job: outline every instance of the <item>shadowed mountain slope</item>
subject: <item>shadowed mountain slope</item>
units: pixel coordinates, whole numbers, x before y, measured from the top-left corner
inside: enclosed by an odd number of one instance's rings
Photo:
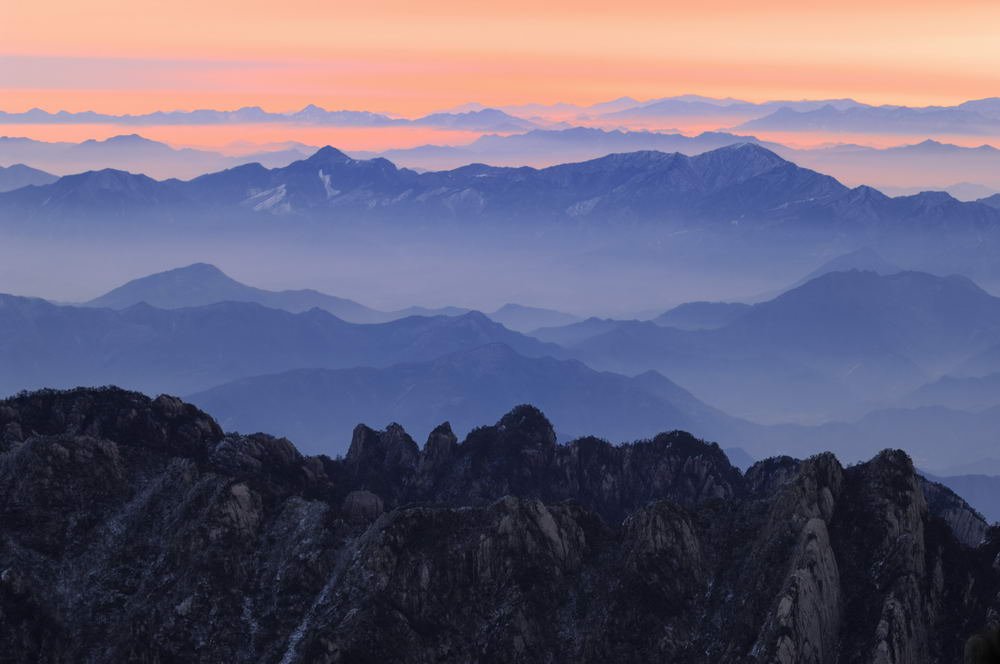
[[[964,640],[997,608],[998,572],[990,565],[1000,549],[998,535],[948,489],[922,481],[905,454],[887,450],[864,464],[844,468],[829,453],[800,462],[786,457],[759,462],[744,476],[730,466],[719,448],[678,432],[619,447],[588,438],[560,447],[545,416],[525,405],[458,442],[446,425],[435,430],[422,450],[397,425],[378,432],[359,425],[346,458],[303,457],[288,441],[263,435],[225,435],[209,417],[172,397],[153,399],[117,390],[32,393],[0,404],[0,509],[6,541],[0,552],[0,646],[14,663],[43,661],[425,662],[441,655],[469,662],[535,662],[681,661],[694,663],[840,661],[874,664],[957,660]]]
[[[218,418],[224,427],[243,431],[271,431],[293,439],[306,451],[333,455],[347,451],[340,446],[358,420],[382,424],[396,421],[422,436],[447,419],[460,435],[484,421],[494,420],[519,402],[537,404],[551,417],[562,439],[590,433],[613,441],[634,440],[665,430],[684,429],[721,440],[739,440],[737,432],[745,424],[705,405],[663,376],[652,372],[634,378],[593,371],[579,362],[523,357],[504,344],[492,344],[418,364],[405,364],[383,369],[360,368],[339,370],[305,369],[239,380],[193,395],[188,398]]]
[[[58,180],[58,176],[21,164],[14,164],[7,167],[0,166],[0,192],[10,191],[31,185],[45,185],[50,184]]]
[[[665,328],[650,322],[622,322],[604,334],[593,336],[572,347],[573,354],[595,368],[631,373],[655,368],[689,388],[697,395],[731,413],[747,416],[746,405],[759,397],[762,408],[783,402],[789,411],[825,403],[827,407],[855,400],[897,398],[926,382],[928,376],[948,370],[976,353],[989,348],[1000,339],[1000,301],[963,277],[939,277],[924,273],[906,272],[883,276],[870,272],[849,271],[826,274],[767,302],[755,305],[728,325],[714,330],[687,331]]]
[[[693,156],[650,151],[613,154],[583,162],[563,164],[542,169],[492,167],[476,163],[453,170],[421,173],[398,168],[386,159],[357,160],[330,146],[285,167],[268,169],[258,164],[248,164],[185,181],[173,180],[158,182],[115,170],[67,176],[50,185],[0,195],[0,214],[9,217],[56,219],[69,215],[105,214],[116,206],[137,213],[144,210],[159,218],[178,214],[316,216],[327,219],[355,217],[389,219],[471,218],[549,220],[723,221],[768,219],[783,222],[821,222],[832,219],[849,227],[890,226],[903,222],[920,227],[936,225],[943,205],[956,223],[975,228],[1000,226],[1000,212],[984,204],[959,202],[945,194],[924,194],[893,199],[867,188],[848,189],[831,177],[797,166],[759,145],[743,142]]]
[[[0,295],[0,362],[5,369],[0,379],[0,393],[43,386],[67,387],[82,384],[120,384],[154,393],[166,391],[188,393],[243,377],[301,368],[383,367],[406,361],[422,361],[496,342],[504,343],[527,356],[559,355],[561,348],[511,331],[475,311],[458,317],[411,317],[374,325],[353,325],[317,308],[296,314],[251,303],[225,302],[199,307],[168,310],[141,304],[119,311],[98,308],[58,306],[41,300]]]
[[[304,290],[268,291],[245,285],[229,277],[213,265],[198,263],[133,280],[86,303],[87,306],[124,309],[143,302],[157,308],[171,309],[202,306],[224,302],[250,302],[297,313],[314,308],[321,308],[346,321],[363,323],[380,321],[384,314],[348,299],[327,295],[311,289]]]

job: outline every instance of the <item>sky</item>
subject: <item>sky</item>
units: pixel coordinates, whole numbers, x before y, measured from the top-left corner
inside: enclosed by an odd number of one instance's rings
[[[946,104],[1000,94],[1000,4],[994,0],[888,0],[803,2],[799,0],[604,1],[508,0],[502,3],[446,0],[344,2],[340,1],[182,0],[50,0],[44,3],[15,0],[4,7],[0,31],[0,110],[93,110],[112,113],[257,105],[273,111],[293,110],[312,102],[331,109],[362,109],[414,116],[474,101],[490,105],[567,102],[587,104],[627,95],[642,99],[689,93],[737,97],[751,100],[852,97],[865,102],[917,105]]]

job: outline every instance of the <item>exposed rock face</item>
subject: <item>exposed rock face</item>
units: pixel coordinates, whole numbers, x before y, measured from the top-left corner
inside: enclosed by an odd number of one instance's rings
[[[288,441],[263,435],[224,435],[210,417],[179,401],[107,389],[33,393],[0,404],[0,660],[16,662],[646,662],[915,663],[960,661],[964,638],[998,617],[1000,535],[946,488],[923,482],[903,453],[886,451],[868,463],[844,469],[832,455],[763,461],[741,476],[718,449],[678,431],[619,448],[592,438],[557,446],[548,421],[534,408],[522,406],[459,443],[447,426],[437,428],[422,451],[398,425],[381,432],[358,427],[347,458],[302,457]]]

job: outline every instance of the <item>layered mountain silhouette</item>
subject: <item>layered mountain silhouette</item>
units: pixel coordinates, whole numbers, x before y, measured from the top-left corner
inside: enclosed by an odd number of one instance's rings
[[[1000,425],[1000,406],[974,412],[936,405],[917,407],[897,407],[876,409],[856,418],[843,418],[814,425],[776,424],[746,431],[739,444],[758,457],[767,449],[793,455],[807,456],[826,449],[835,449],[841,458],[852,461],[863,460],[887,442],[906,450],[918,465],[942,476],[973,472],[967,467],[958,472],[952,468],[958,464],[972,465],[996,448],[996,430]],[[995,466],[983,464],[979,472],[995,472]],[[987,509],[980,502],[977,507]]]
[[[249,164],[188,180],[155,181],[144,176],[109,170],[67,176],[52,184],[0,193],[0,227],[26,236],[45,237],[52,233],[79,236],[163,233],[194,232],[216,234],[238,232],[241,238],[271,233],[282,224],[296,230],[280,234],[287,240],[301,232],[356,236],[390,243],[401,234],[426,241],[482,247],[498,241],[551,247],[550,260],[571,269],[587,270],[593,260],[605,260],[610,270],[665,261],[777,267],[789,272],[794,257],[822,250],[827,255],[869,247],[901,264],[944,273],[960,270],[985,280],[1000,275],[1000,210],[983,203],[963,203],[942,192],[890,198],[869,187],[847,188],[832,178],[798,166],[755,144],[738,144],[690,157],[679,153],[635,152],[540,169],[472,165],[449,171],[415,173],[383,159],[355,160],[330,146],[280,169]]]
[[[886,275],[904,271],[904,269],[886,260],[880,253],[869,247],[860,248],[831,258],[789,286],[749,298],[745,301],[752,303],[757,303],[773,299],[785,292],[803,285],[812,280],[829,273],[855,270],[873,272],[880,275]]]
[[[1000,374],[994,373],[981,376],[958,376],[946,375],[913,391],[903,399],[904,403],[917,406],[939,405],[962,410],[978,410],[1000,405]]]
[[[250,302],[273,308],[297,313],[317,308],[327,311],[345,321],[362,324],[386,322],[412,316],[459,316],[469,313],[468,309],[453,307],[431,308],[415,306],[393,311],[382,311],[373,309],[351,300],[330,295],[311,289],[271,291],[248,286],[233,279],[212,264],[198,263],[135,279],[85,303],[86,306],[123,309],[142,303],[165,309],[203,306],[223,302]],[[526,332],[541,326],[565,325],[579,320],[577,317],[554,310],[509,303],[486,316],[512,330]]]
[[[587,433],[618,442],[648,437],[659,431],[678,429],[697,431],[715,439],[736,440],[742,423],[698,401],[690,393],[654,371],[633,378],[611,373],[597,372],[576,361],[524,357],[505,344],[491,344],[422,363],[400,365],[383,369],[360,368],[339,370],[305,369],[243,379],[189,396],[190,400],[215,416],[226,429],[245,431],[269,430],[289,438],[306,451],[331,455],[346,453],[341,442],[347,440],[358,418],[381,425],[399,421],[422,437],[428,434],[442,421],[449,420],[453,430],[462,435],[483,421],[495,420],[514,405],[529,402],[545,408],[561,437],[568,439]]]
[[[882,106],[878,107],[859,105],[846,108],[838,108],[829,104],[813,110],[799,110],[787,107],[780,108],[769,115],[742,123],[737,129],[751,131],[765,130],[893,134],[928,135],[968,134],[977,135],[994,135],[1000,126],[1000,117],[993,106],[939,107],[916,108],[893,106]]]
[[[31,185],[44,185],[54,183],[59,177],[55,175],[21,164],[16,163],[7,167],[0,166],[0,192],[10,191]]]
[[[133,280],[87,302],[87,306],[123,309],[142,303],[165,309],[203,306],[227,301],[256,303],[264,306],[298,313],[314,308],[323,309],[346,321],[359,323],[382,322],[402,317],[374,310],[351,300],[328,295],[311,289],[278,291],[268,291],[243,284],[231,278],[213,265],[198,263]],[[428,309],[428,315],[435,315]]]
[[[581,321],[562,326],[542,327],[532,331],[530,335],[544,341],[566,346],[572,346],[592,337],[606,333],[616,328],[623,321],[615,319],[591,317]]]
[[[671,309],[652,320],[655,324],[679,329],[688,330],[716,329],[728,325],[745,313],[750,310],[750,305],[742,303],[704,302],[692,302],[680,305]]]
[[[205,109],[190,111],[160,111],[144,114],[113,115],[89,111],[52,113],[36,108],[22,113],[0,112],[0,121],[7,124],[29,123],[34,124],[77,124],[154,125],[198,125],[260,123],[288,123],[354,127],[429,126],[446,129],[454,128],[484,131],[515,131],[538,127],[533,121],[512,116],[498,109],[487,108],[458,112],[437,113],[411,120],[365,111],[327,110],[312,103],[297,111],[282,113],[268,112],[259,107],[245,107],[229,111]]]
[[[315,307],[297,314],[251,302],[226,301],[180,308],[157,308],[143,302],[121,309],[61,306],[30,298],[1,297],[0,390],[10,393],[29,387],[119,384],[153,393],[170,392],[218,399],[210,409],[243,427],[285,432],[310,445],[330,438],[328,427],[350,427],[349,414],[365,408],[374,421],[403,421],[407,426],[428,427],[440,416],[465,426],[479,416],[490,417],[521,399],[547,404],[564,436],[578,435],[573,421],[588,422],[588,429],[615,440],[646,435],[651,429],[683,426],[760,458],[779,451],[800,456],[831,448],[850,461],[868,457],[886,442],[906,448],[923,467],[938,471],[959,462],[979,459],[1000,424],[988,390],[972,385],[968,403],[946,394],[907,401],[938,372],[954,373],[970,357],[990,352],[1000,335],[997,300],[964,278],[905,272],[888,275],[853,271],[828,273],[769,302],[742,308],[728,325],[686,330],[650,322],[592,319],[523,336],[475,312],[455,316],[411,317],[380,324],[353,324]],[[219,285],[235,290],[211,291],[206,298],[268,295],[233,282],[210,266],[196,265],[112,293],[105,304],[128,305],[131,297],[159,296],[163,306],[184,304],[169,297],[205,294],[194,286]],[[724,412],[764,424],[799,422],[770,426],[740,422]],[[158,284],[183,285],[181,291],[151,287]],[[225,396],[244,389],[246,399]],[[921,407],[884,408],[881,403]]]
[[[579,317],[555,310],[508,303],[491,313],[487,314],[491,319],[510,329],[526,333],[539,328],[548,327],[559,327],[580,321]]]
[[[787,407],[786,413],[803,411],[805,404],[844,404],[854,400],[897,398],[991,346],[1000,338],[1000,302],[964,277],[940,277],[911,271],[881,276],[873,272],[851,271],[828,273],[767,302],[755,305],[719,329],[694,331],[666,328],[651,322],[622,322],[604,334],[593,336],[571,347],[574,355],[596,368],[632,373],[653,368],[663,372],[706,400],[734,414],[749,415],[743,408],[752,402],[775,413],[775,403]]]
[[[113,169],[105,169],[65,176],[48,185],[29,186],[1,194],[0,206],[6,207],[7,219],[20,219],[31,220],[39,217],[51,220],[79,218],[97,219],[121,223],[136,219],[172,220],[194,211],[191,201],[170,184],[155,180],[147,176]]]
[[[539,129],[520,134],[483,136],[466,145],[426,145],[377,153],[353,153],[358,157],[384,157],[404,167],[435,170],[481,162],[496,166],[544,166],[599,157],[609,153],[651,150],[678,152],[692,156],[706,151],[744,142],[756,143],[801,166],[832,175],[845,182],[868,184],[891,196],[910,195],[930,190],[946,191],[960,200],[970,201],[994,194],[1000,185],[1000,150],[989,145],[967,147],[928,139],[917,143],[881,148],[852,144],[842,144],[813,148],[795,148],[769,141],[762,141],[751,135],[720,131],[704,132],[695,136],[666,132],[575,127],[568,129]]]
[[[967,279],[906,271],[888,275],[857,271],[827,273],[762,304],[732,306],[704,305],[710,314],[687,315],[699,306],[680,307],[655,323],[592,318],[566,326],[535,329],[532,338],[516,333],[476,312],[434,317],[416,316],[370,326],[345,321],[346,317],[398,316],[403,312],[374,312],[356,303],[311,291],[269,292],[240,284],[210,265],[199,264],[133,281],[81,307],[58,306],[38,300],[5,296],[2,316],[10,332],[0,349],[11,362],[2,387],[9,391],[31,386],[116,383],[148,390],[190,393],[236,379],[302,368],[388,367],[401,362],[424,361],[491,343],[505,343],[523,356],[574,357],[595,368],[634,376],[653,369],[686,387],[704,401],[727,412],[763,422],[818,422],[866,411],[879,402],[894,403],[946,372],[962,376],[961,367],[993,352],[1000,337],[1000,302]],[[520,325],[527,329],[542,317],[565,316],[556,312],[509,306],[499,311],[526,317]]]
[[[103,140],[89,139],[79,143],[43,141],[25,138],[0,137],[0,163],[22,162],[63,175],[92,170],[112,169],[145,174],[155,178],[181,177],[188,178],[250,162],[259,162],[271,168],[285,166],[314,152],[316,148],[300,145],[277,148],[265,148],[238,156],[232,156],[215,151],[189,148],[174,148],[162,142],[149,139],[137,134],[115,135]],[[22,186],[29,184],[47,184],[50,181],[26,182]]]
[[[384,367],[406,361],[421,361],[495,342],[504,343],[527,356],[559,355],[561,348],[511,331],[476,312],[454,317],[411,317],[371,326],[349,323],[317,308],[296,314],[245,302],[229,302],[179,309],[159,309],[143,303],[119,311],[89,307],[57,306],[42,300],[4,295],[0,297],[0,328],[5,332],[0,347],[0,364],[6,368],[0,380],[0,392],[8,393],[31,387],[118,384],[153,393],[190,393],[238,378],[299,368]]]
[[[826,228],[826,232],[888,232],[905,225],[911,231],[924,231],[993,232],[1000,226],[1000,211],[982,203],[962,203],[943,193],[927,193],[892,199],[866,186],[850,190],[830,177],[796,166],[757,144],[737,144],[690,157],[679,153],[635,152],[542,169],[515,169],[472,165],[450,171],[420,173],[398,168],[385,159],[357,160],[326,146],[307,159],[276,169],[250,164],[184,181],[154,181],[144,176],[109,170],[67,176],[54,183],[0,194],[0,214],[5,223],[115,216],[127,212],[129,218],[196,218],[210,214],[215,219],[251,215],[300,215],[330,219],[370,218],[404,220],[489,219],[524,222],[531,220],[657,221],[660,225],[712,221],[735,225],[764,223],[795,232],[798,226]]]
[[[651,100],[608,111],[597,116],[602,120],[620,122],[636,121],[640,123],[674,118],[711,117],[720,116],[724,117],[743,116],[753,118],[762,117],[782,108],[787,108],[799,111],[809,111],[828,106],[840,109],[845,109],[866,106],[850,99],[807,100],[791,101],[777,100],[757,103],[731,98],[719,99],[696,95],[684,95]]]
[[[824,263],[794,284],[793,288],[803,285],[808,282],[829,273],[855,270],[873,272],[879,275],[888,275],[904,271],[902,268],[888,261],[876,251],[867,247],[863,248],[835,257]]]
[[[831,175],[845,182],[868,184],[891,196],[911,195],[930,190],[946,191],[959,200],[970,201],[990,196],[1000,189],[1000,151],[992,146],[966,147],[928,139],[919,143],[883,148],[846,144],[817,148],[793,148],[747,135],[721,131],[706,132],[693,136],[666,132],[575,127],[564,129],[532,129],[523,133],[488,133],[465,145],[427,145],[379,152],[351,151],[351,156],[360,159],[384,157],[398,166],[423,170],[453,169],[473,163],[515,167],[526,166],[540,167],[599,158],[607,154],[651,150],[682,153],[689,156],[740,143],[756,143],[801,166]],[[237,156],[204,149],[176,148],[133,133],[77,143],[40,141],[26,138],[0,137],[0,163],[23,164],[62,175],[107,168],[145,174],[155,178],[189,178],[257,161],[268,168],[284,167],[315,152],[317,148],[294,142],[246,147]],[[45,181],[26,181],[17,186],[49,183]]]
[[[721,132],[704,132],[696,136],[648,131],[608,130],[588,127],[573,127],[566,129],[536,129],[523,133],[507,135],[488,134],[462,146],[440,145],[426,145],[410,148],[392,149],[381,152],[352,153],[359,157],[383,157],[401,166],[426,169],[449,169],[472,163],[483,163],[495,166],[543,166],[581,160],[595,159],[608,154],[655,150],[665,152],[678,152],[691,156],[730,145],[749,142],[758,143],[779,153],[783,147],[778,144],[758,141],[755,137]]]

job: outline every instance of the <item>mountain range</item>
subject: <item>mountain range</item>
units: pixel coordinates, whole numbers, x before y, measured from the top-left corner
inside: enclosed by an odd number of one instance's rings
[[[430,308],[414,306],[395,311],[376,310],[349,299],[330,295],[311,289],[270,291],[249,286],[236,281],[213,265],[198,263],[134,279],[88,302],[84,306],[107,308],[121,310],[143,303],[162,309],[197,307],[224,302],[247,302],[295,313],[304,312],[314,308],[322,309],[345,321],[362,324],[387,322],[413,316],[459,316],[467,314],[471,310],[457,307]],[[542,326],[566,325],[580,320],[575,316],[554,310],[509,303],[486,315],[511,330],[526,332]]]
[[[422,450],[399,425],[381,431],[358,425],[345,458],[305,457],[286,440],[262,434],[225,434],[212,418],[176,398],[144,396],[115,389],[28,393],[0,403],[0,507],[6,543],[0,550],[0,646],[14,664],[42,661],[127,661],[142,651],[161,661],[424,662],[442,658],[482,662],[546,662],[671,661],[695,664],[747,662],[848,661],[862,664],[958,660],[964,641],[998,611],[997,532],[952,491],[919,475],[905,453],[887,449],[864,463],[844,466],[830,453],[806,459],[774,458],[757,463],[744,474],[732,467],[719,447],[678,431],[619,447],[588,437],[558,446],[550,421],[537,409],[523,404],[459,441],[446,423],[433,431]]]
[[[383,157],[403,167],[425,169],[450,169],[473,163],[484,163],[495,166],[545,166],[597,158],[612,153],[643,151],[679,152],[691,156],[730,145],[745,142],[757,143],[776,151],[782,150],[782,145],[759,141],[753,137],[721,132],[704,132],[695,136],[667,132],[637,131],[583,127],[573,127],[564,129],[537,129],[522,133],[506,135],[490,134],[479,137],[467,145],[428,145],[377,152],[352,152],[353,157],[362,158]]]
[[[738,314],[729,324],[715,329],[681,330],[646,322],[621,322],[609,330],[568,347],[572,354],[595,368],[631,373],[653,369],[661,371],[710,403],[736,415],[766,420],[778,413],[808,413],[811,405],[825,404],[827,417],[848,404],[898,397],[993,346],[1000,337],[1000,301],[963,277],[940,277],[911,271],[881,276],[874,272],[849,271],[828,273]]]
[[[788,107],[783,107],[766,116],[746,121],[738,126],[736,130],[757,131],[793,131],[923,135],[930,136],[962,134],[981,135],[996,135],[1000,129],[1000,99],[990,98],[967,103],[954,107],[934,107],[916,108],[896,106],[871,106],[859,105],[842,108],[827,104],[813,110],[799,110]]]
[[[915,144],[880,148],[849,144],[799,149],[730,132],[705,132],[691,136],[671,132],[574,127],[565,129],[536,129],[514,134],[486,134],[465,145],[428,145],[377,152],[352,150],[349,154],[356,159],[385,158],[397,165],[422,171],[452,169],[472,163],[483,163],[495,166],[546,166],[597,158],[612,153],[652,150],[683,153],[689,156],[743,142],[756,143],[799,165],[831,175],[845,182],[871,185],[891,196],[913,195],[928,190],[943,190],[963,201],[977,200],[1000,192],[1000,182],[995,174],[1000,168],[1000,150],[988,145],[971,148],[930,140]],[[0,163],[21,163],[62,175],[107,168],[145,174],[158,178],[192,178],[203,174],[257,161],[268,168],[282,167],[311,155],[317,148],[295,142],[242,146],[238,155],[203,149],[177,148],[133,134],[76,143],[51,143],[29,139],[0,137]]]
[[[743,142],[756,143],[799,165],[831,175],[845,182],[870,185],[891,196],[913,195],[928,190],[943,190],[963,201],[977,200],[995,194],[1000,188],[1000,150],[990,145],[966,147],[928,139],[919,143],[885,147],[845,144],[809,148],[788,146],[772,141],[763,141],[751,135],[723,131],[703,132],[693,136],[662,131],[628,130],[576,127],[567,129],[539,129],[520,134],[483,136],[466,145],[428,145],[377,152],[353,152],[357,158],[384,157],[402,166],[423,170],[453,168],[469,163],[480,162],[496,166],[544,166],[599,157],[609,153],[651,150],[682,153],[691,156],[710,150]]]
[[[535,122],[512,116],[500,110],[487,108],[454,113],[437,113],[410,120],[366,111],[330,110],[311,104],[297,111],[282,113],[268,112],[259,107],[248,107],[227,111],[204,109],[192,111],[176,111],[115,115],[88,111],[80,112],[61,111],[53,113],[37,108],[19,113],[0,111],[0,124],[103,124],[126,125],[217,125],[255,123],[275,123],[309,125],[359,127],[425,126],[447,129],[457,129],[483,131],[521,131],[539,126]]]
[[[937,470],[974,457],[978,445],[989,444],[994,414],[974,410],[997,405],[976,383],[967,389],[967,401],[935,396],[935,377],[954,373],[972,357],[994,348],[1000,336],[1000,304],[967,279],[904,271],[887,275],[856,271],[826,273],[771,300],[753,305],[693,304],[672,309],[655,322],[591,319],[521,335],[476,312],[431,317],[415,316],[377,324],[349,323],[316,306],[344,307],[342,300],[310,291],[276,293],[243,286],[212,266],[198,264],[131,282],[81,308],[4,295],[0,316],[5,332],[0,348],[6,370],[1,388],[10,392],[26,387],[114,383],[153,392],[189,393],[228,423],[286,433],[314,450],[335,426],[346,431],[352,413],[367,412],[373,421],[403,420],[410,427],[429,427],[442,416],[463,427],[523,400],[544,404],[555,415],[562,435],[576,435],[572,422],[585,422],[589,430],[617,441],[638,437],[658,428],[688,427],[759,458],[779,450],[799,455],[830,448],[850,459],[865,458],[880,441],[907,448],[924,467]],[[527,313],[529,324],[562,313],[508,305],[499,311]],[[930,432],[961,437],[948,455],[936,450]],[[276,399],[285,399],[282,409],[267,406]],[[727,413],[767,425],[740,421]]]
[[[680,153],[640,152],[609,155],[598,159],[540,169],[469,166],[449,171],[420,173],[398,168],[385,159],[355,160],[330,146],[283,168],[268,169],[258,164],[250,164],[184,181],[158,181],[110,169],[64,177],[54,183],[0,194],[0,216],[5,222],[46,221],[90,216],[107,217],[110,209],[134,217],[146,213],[162,219],[192,216],[303,215],[329,220],[362,217],[415,221],[430,219],[478,219],[582,221],[656,221],[661,224],[700,221],[763,224],[816,224],[851,232],[883,232],[903,223],[920,230],[937,229],[946,219],[952,230],[984,232],[1000,227],[1000,210],[981,203],[962,203],[940,192],[891,199],[868,187],[849,189],[832,178],[800,167],[755,144],[737,144],[689,157]]]
[[[371,309],[355,301],[326,294],[310,289],[278,291],[268,291],[243,284],[233,279],[213,265],[199,263],[135,279],[87,302],[86,306],[116,309],[124,309],[143,303],[162,309],[173,309],[203,306],[227,301],[256,303],[266,307],[298,313],[315,308],[324,310],[345,321],[357,323],[384,322],[411,315],[404,311],[396,315]],[[427,316],[441,313],[428,311]]]
[[[536,122],[556,121],[645,122],[656,119],[746,116],[754,120],[792,113],[822,117],[833,111],[854,117],[871,118],[884,122],[892,116],[905,123],[915,117],[930,121],[978,126],[985,121],[1000,119],[1000,98],[987,98],[967,101],[954,106],[909,107],[905,106],[875,106],[850,99],[772,100],[757,103],[733,98],[715,98],[698,95],[678,95],[644,100],[625,97],[585,106],[564,103],[493,106],[471,103],[409,120],[394,114],[357,110],[328,110],[311,103],[297,111],[273,112],[254,106],[230,110],[158,111],[150,113],[117,115],[93,112],[51,112],[36,108],[23,112],[0,112],[0,124],[49,124],[198,125],[264,123],[373,127],[421,124],[448,128],[456,124],[480,127],[484,124],[509,123],[522,128]]]
[[[26,138],[0,137],[0,164],[21,162],[61,175],[68,175],[85,171],[111,169],[145,174],[157,178],[192,178],[202,174],[254,162],[273,168],[285,166],[314,152],[315,148],[299,144],[275,149],[262,149],[233,156],[210,150],[189,148],[178,148],[134,134],[113,136],[103,140],[90,139],[79,143],[65,142],[48,142]],[[46,181],[25,182],[21,185],[50,183],[53,178]]]
[[[497,245],[544,254],[550,270],[577,272],[571,279],[591,278],[594,260],[613,272],[654,269],[706,270],[709,265],[724,265],[737,283],[740,275],[799,271],[807,258],[871,248],[891,262],[936,273],[961,272],[989,284],[1000,279],[1000,209],[985,202],[960,202],[941,191],[891,198],[866,185],[850,189],[833,178],[799,166],[756,144],[736,144],[690,157],[679,153],[634,152],[540,169],[472,165],[449,171],[419,173],[399,168],[385,159],[355,160],[330,146],[280,169],[249,164],[187,180],[159,180],[109,169],[63,177],[51,184],[0,193],[0,229],[25,238],[91,238],[101,235],[118,244],[127,235],[148,243],[152,233],[170,237],[193,232],[224,245],[268,235],[288,245],[304,234],[330,236],[307,243],[330,241],[345,246],[344,238],[354,238],[361,246],[424,243],[469,255]],[[481,260],[499,260],[496,251]]]
[[[420,363],[407,363],[386,368],[304,369],[242,379],[186,397],[193,403],[213,414],[227,430],[251,431],[266,430],[288,437],[308,453],[340,454],[348,451],[342,445],[359,419],[374,423],[405,422],[407,428],[423,438],[445,419],[456,433],[462,436],[483,421],[495,419],[518,403],[531,403],[545,408],[562,439],[567,440],[587,434],[615,441],[629,441],[649,437],[660,431],[679,429],[698,431],[710,439],[736,441],[740,422],[708,406],[660,374],[650,371],[635,377],[595,371],[578,362],[542,357],[525,357],[504,344],[489,344]]]
[[[56,181],[59,176],[22,164],[16,163],[7,167],[0,166],[0,192],[10,191],[32,185],[47,185]]]
[[[246,302],[222,302],[200,307],[161,310],[142,303],[120,311],[88,307],[59,306],[37,299],[0,295],[0,364],[6,368],[0,379],[0,392],[10,393],[27,388],[115,384],[154,393],[190,393],[243,377],[301,368],[383,367],[407,361],[422,361],[491,343],[504,343],[527,356],[559,355],[561,348],[509,330],[476,311],[459,316],[411,317],[374,325],[354,325],[316,308],[296,314]]]

